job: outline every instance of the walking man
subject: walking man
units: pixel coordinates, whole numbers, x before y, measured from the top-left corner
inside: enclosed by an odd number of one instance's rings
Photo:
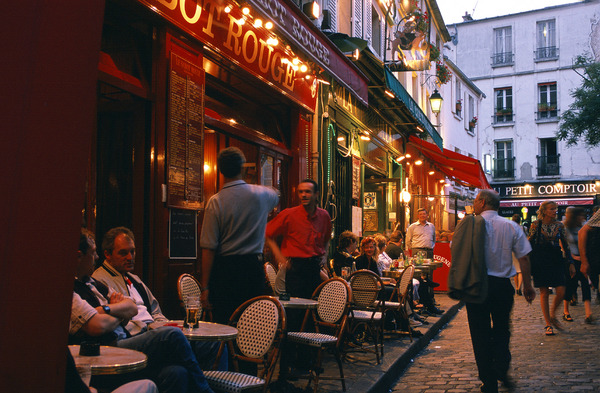
[[[297,189],[301,204],[296,207],[285,209],[268,223],[266,232],[267,243],[280,267],[287,266],[286,281],[286,290],[292,296],[310,298],[321,281],[320,271],[321,267],[326,264],[328,246],[331,235],[332,226],[330,217],[326,210],[317,207],[319,192],[317,183],[310,179],[305,179],[299,184]],[[282,236],[281,247],[277,245],[275,238]]]
[[[433,250],[435,243],[435,228],[433,224],[427,221],[428,217],[428,211],[424,208],[420,208],[417,210],[418,216],[418,221],[410,225],[406,233],[406,249],[411,250],[413,258],[418,251],[426,251],[426,258],[433,259]]]
[[[523,278],[523,295],[530,304],[536,296],[531,283],[530,264],[527,254],[532,250],[523,231],[519,225],[498,215],[497,211],[500,204],[499,196],[494,190],[480,190],[474,202],[474,212],[485,220],[486,233],[484,251],[488,282],[488,291],[482,303],[466,302],[471,339],[480,379],[483,383],[481,392],[498,392],[498,380],[510,389],[514,388],[514,383],[508,373],[511,357],[509,346],[510,340],[510,316],[514,302],[514,289],[510,280],[516,273],[512,260],[512,252],[518,258]]]
[[[224,176],[224,187],[209,199],[205,212],[200,240],[202,251],[202,303],[205,308],[212,304],[214,322],[227,323],[234,310],[247,300],[268,293],[268,289],[263,266],[263,251],[265,239],[265,228],[269,212],[277,205],[279,199],[277,191],[267,187],[247,184],[242,178],[242,168],[246,160],[242,151],[236,147],[231,147],[221,150],[217,159],[218,169]]]

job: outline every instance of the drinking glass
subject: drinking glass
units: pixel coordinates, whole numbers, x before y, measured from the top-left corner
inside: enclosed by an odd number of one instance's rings
[[[184,322],[187,327],[191,329],[198,326],[197,325],[199,318],[200,301],[198,297],[188,297],[186,301],[186,318]]]
[[[350,268],[348,267],[342,267],[341,271],[342,277],[345,280],[347,280],[350,274]]]

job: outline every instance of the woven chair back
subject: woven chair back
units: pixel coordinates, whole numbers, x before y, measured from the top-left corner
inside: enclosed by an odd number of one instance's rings
[[[198,281],[190,274],[184,273],[179,277],[178,282],[178,294],[184,308],[188,305],[186,304],[188,297],[195,297],[200,301],[201,292],[200,285]],[[200,307],[199,313],[200,317],[202,314],[202,310]]]
[[[318,305],[317,312],[320,319],[324,322],[335,324],[337,322],[343,317],[346,310],[346,305],[348,301],[348,291],[345,283],[340,281],[342,279],[332,279],[322,287],[318,297]]]
[[[350,276],[350,284],[352,291],[352,301],[354,306],[361,308],[371,307],[377,301],[380,289],[383,286],[379,284],[380,279],[376,274],[368,270],[360,270]]]
[[[279,312],[275,303],[270,300],[264,299],[255,301],[244,310],[237,323],[238,335],[236,339],[237,346],[243,355],[250,358],[261,358],[269,351],[275,339],[279,323]]]
[[[277,272],[274,266],[270,263],[265,263],[264,266],[265,273],[272,290],[274,294],[275,293],[275,289],[277,274]]]

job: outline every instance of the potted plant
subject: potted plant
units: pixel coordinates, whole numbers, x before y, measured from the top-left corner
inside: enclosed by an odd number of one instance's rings
[[[546,103],[539,103],[538,106],[538,112],[545,112],[549,110],[549,105]]]
[[[462,109],[462,101],[463,100],[459,99],[456,102],[456,111],[457,113],[461,111]]]
[[[469,122],[469,129],[473,129],[477,123],[478,119],[477,116],[474,116]]]
[[[413,21],[415,25],[416,30],[422,33],[427,34],[429,27],[429,22],[428,15],[427,11],[423,12],[417,5],[414,9],[410,14],[408,19]]]

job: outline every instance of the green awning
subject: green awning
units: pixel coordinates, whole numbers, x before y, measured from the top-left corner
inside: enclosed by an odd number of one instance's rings
[[[442,138],[429,120],[425,113],[421,109],[411,96],[408,93],[404,87],[392,73],[392,72],[385,68],[385,80],[387,88],[393,92],[397,99],[401,101],[415,119],[430,136],[435,144],[443,151],[443,142]]]

